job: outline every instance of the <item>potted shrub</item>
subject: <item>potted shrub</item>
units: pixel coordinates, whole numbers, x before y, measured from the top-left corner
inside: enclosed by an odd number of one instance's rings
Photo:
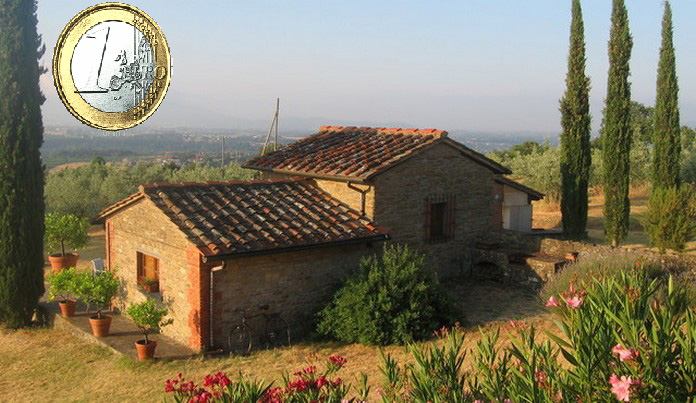
[[[103,308],[109,305],[113,297],[117,294],[119,286],[119,280],[113,275],[112,271],[107,271],[95,274],[87,273],[80,274],[78,282],[77,289],[78,297],[88,304],[88,307],[96,306],[96,314],[90,317],[90,323],[94,336],[99,337],[103,337],[108,336],[111,322],[111,316],[102,314]]]
[[[76,250],[85,246],[89,242],[89,237],[87,233],[88,225],[87,220],[82,219],[72,214],[48,213],[45,218],[45,233],[44,240],[46,248],[54,253],[49,255],[49,261],[54,272],[70,267],[76,267],[78,259],[78,254],[73,252],[66,254],[66,248]]]
[[[48,297],[52,300],[58,298],[58,303],[63,317],[70,317],[74,316],[76,305],[75,295],[77,290],[78,274],[75,268],[68,268],[61,271],[52,273],[47,276],[46,279],[49,285]]]
[[[157,342],[149,339],[147,335],[158,331],[163,327],[171,324],[173,321],[172,319],[162,320],[167,315],[168,311],[166,307],[160,307],[153,299],[149,299],[143,302],[130,305],[126,313],[135,323],[144,335],[144,339],[136,341],[135,345],[139,362],[153,358]]]
[[[152,293],[156,293],[159,292],[159,281],[152,279],[145,278],[141,278],[138,282],[141,288],[148,292]]]

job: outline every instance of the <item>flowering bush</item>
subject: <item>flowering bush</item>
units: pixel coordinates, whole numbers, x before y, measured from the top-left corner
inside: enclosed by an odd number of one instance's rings
[[[560,335],[547,333],[548,340],[541,342],[535,329],[513,321],[503,328],[508,334],[509,346],[499,347],[500,330],[483,333],[472,354],[472,370],[464,372],[461,365],[467,352],[463,350],[463,340],[459,334],[437,331],[438,335],[446,338],[444,345],[425,348],[409,347],[415,363],[401,366],[388,355],[384,355],[382,371],[387,380],[378,392],[383,402],[424,401],[492,402],[519,401],[537,402],[692,401],[696,396],[696,316],[693,310],[685,310],[681,292],[675,289],[671,278],[664,281],[653,279],[644,272],[633,272],[613,278],[598,279],[584,289],[571,285],[566,291],[550,297],[547,302],[559,317]]]
[[[346,397],[351,389],[351,386],[335,375],[346,363],[346,359],[338,355],[329,356],[325,368],[322,372],[314,364],[294,373],[292,380],[288,374],[283,376],[285,386],[275,386],[271,383],[264,384],[255,380],[246,379],[240,375],[239,381],[233,382],[224,374],[220,372],[205,377],[201,387],[192,381],[184,380],[181,373],[176,379],[165,381],[165,392],[174,394],[175,402],[197,403],[218,402],[247,402],[278,403],[291,402],[295,403],[322,402],[329,403],[347,401]],[[366,377],[364,377],[360,400],[365,400],[369,390],[366,386]]]

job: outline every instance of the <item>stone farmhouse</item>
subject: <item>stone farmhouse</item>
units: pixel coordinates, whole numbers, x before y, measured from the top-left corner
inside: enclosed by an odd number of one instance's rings
[[[106,266],[120,277],[123,285],[120,307],[147,298],[158,298],[169,303],[174,325],[164,328],[163,332],[196,350],[225,343],[230,329],[241,320],[240,309],[265,304],[290,322],[293,333],[301,332],[344,275],[358,266],[361,256],[377,253],[383,241],[405,243],[422,251],[441,278],[462,273],[464,262],[463,251],[489,233],[506,229],[531,232],[531,201],[543,198],[542,194],[504,177],[510,170],[448,137],[447,132],[433,129],[420,130],[324,126],[314,135],[247,162],[244,167],[261,171],[269,180],[141,185],[138,192],[102,211],[96,220],[106,225]],[[137,284],[144,279],[158,283],[159,292],[146,292]]]

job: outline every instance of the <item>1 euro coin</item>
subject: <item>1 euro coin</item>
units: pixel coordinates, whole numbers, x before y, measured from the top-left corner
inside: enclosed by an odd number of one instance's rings
[[[53,68],[54,83],[59,96],[68,111],[84,124],[104,130],[123,130],[141,123],[154,113],[163,100],[170,83],[172,66],[170,52],[166,39],[157,23],[141,10],[123,3],[104,3],[87,8],[74,17],[66,26],[60,35],[54,51]]]

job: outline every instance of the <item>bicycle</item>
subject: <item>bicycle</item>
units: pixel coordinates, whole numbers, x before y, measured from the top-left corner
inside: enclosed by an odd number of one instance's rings
[[[230,353],[234,355],[245,355],[251,352],[253,344],[254,329],[247,323],[247,319],[251,319],[262,316],[265,320],[265,332],[263,336],[268,348],[282,347],[286,347],[290,345],[290,329],[288,324],[277,312],[273,313],[267,313],[269,306],[267,305],[259,305],[258,309],[263,311],[259,314],[248,316],[249,307],[241,309],[242,313],[242,322],[234,327],[230,332],[228,338],[228,345]]]

